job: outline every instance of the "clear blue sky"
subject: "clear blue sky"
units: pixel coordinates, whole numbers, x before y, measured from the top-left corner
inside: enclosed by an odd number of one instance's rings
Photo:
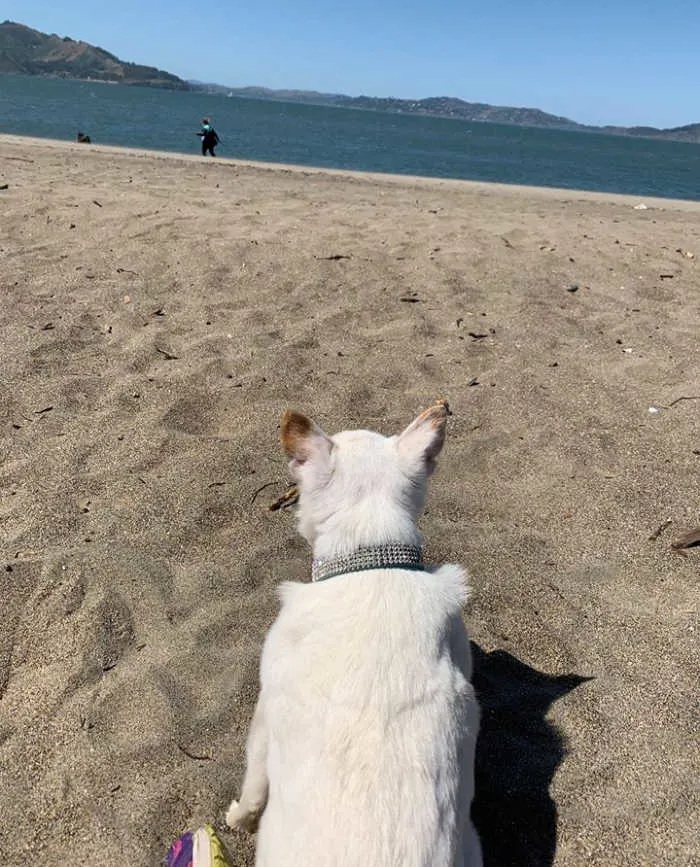
[[[93,0],[3,0],[0,15],[38,29],[94,43],[127,60],[158,66],[180,76],[235,86],[251,85],[409,98],[444,95],[493,104],[535,107],[585,123],[669,126],[700,122],[700,0],[481,0],[354,0],[261,0],[237,4],[235,0],[112,2]]]

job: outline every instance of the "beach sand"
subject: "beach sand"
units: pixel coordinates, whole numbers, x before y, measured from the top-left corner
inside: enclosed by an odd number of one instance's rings
[[[2,865],[156,865],[184,829],[222,818],[241,781],[245,738],[256,695],[260,645],[276,612],[279,581],[309,579],[310,553],[295,531],[293,511],[267,512],[289,481],[278,439],[280,414],[288,405],[311,414],[328,432],[359,426],[394,434],[437,397],[448,397],[454,413],[423,521],[429,562],[460,562],[469,570],[474,593],[464,616],[476,646],[476,681],[483,709],[475,813],[488,865],[689,865],[698,863],[698,548],[676,551],[670,543],[700,523],[700,204],[621,196],[265,166],[2,136],[0,145],[0,253],[2,264],[0,415],[0,849]],[[234,865],[252,865],[254,839],[221,831]]]

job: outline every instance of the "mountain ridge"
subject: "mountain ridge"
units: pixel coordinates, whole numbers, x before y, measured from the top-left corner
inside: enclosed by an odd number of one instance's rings
[[[278,90],[255,86],[237,87],[190,81],[194,89],[212,93],[223,93],[237,97],[361,109],[391,113],[443,117],[478,122],[588,132],[700,143],[700,123],[665,129],[648,126],[627,127],[611,125],[599,126],[582,124],[568,118],[551,114],[540,109],[490,105],[486,103],[469,102],[456,97],[431,97],[415,100],[386,97],[350,96],[343,94],[288,89]]]
[[[183,90],[191,89],[188,83],[174,75],[154,67],[122,61],[110,52],[88,43],[52,34],[46,34],[18,23],[7,20],[0,24],[0,73],[39,75],[87,79],[105,82]]]

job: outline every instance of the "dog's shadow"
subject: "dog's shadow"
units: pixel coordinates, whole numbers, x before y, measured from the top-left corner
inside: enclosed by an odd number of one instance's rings
[[[523,663],[507,652],[499,650],[487,653],[472,642],[474,665],[473,681],[482,711],[475,767],[475,798],[472,815],[481,840],[485,867],[551,867],[556,848],[557,808],[549,793],[553,777],[565,754],[565,743],[561,734],[545,717],[550,705],[590,678],[572,674],[548,676]]]

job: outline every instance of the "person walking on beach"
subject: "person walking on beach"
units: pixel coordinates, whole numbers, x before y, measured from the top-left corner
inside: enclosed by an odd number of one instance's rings
[[[219,139],[208,118],[202,118],[202,129],[196,134],[201,137],[202,155],[206,156],[208,151],[212,157],[216,156],[214,149],[219,144]]]

